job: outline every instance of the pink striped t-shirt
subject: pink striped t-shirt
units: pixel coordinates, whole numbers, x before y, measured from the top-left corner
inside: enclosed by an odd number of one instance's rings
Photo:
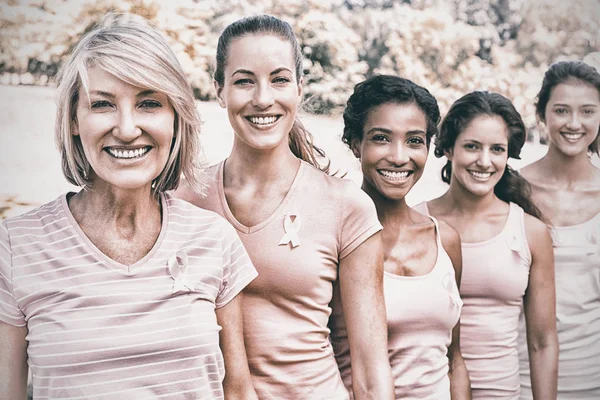
[[[234,229],[215,213],[198,208],[164,193],[161,197],[163,213],[161,232],[154,246],[144,258],[129,267],[114,261],[101,252],[84,234],[70,212],[65,195],[24,215],[3,221],[0,227],[0,321],[16,326],[27,326],[28,353],[33,379],[34,399],[223,399],[222,381],[225,374],[215,310],[230,302],[257,274]]]

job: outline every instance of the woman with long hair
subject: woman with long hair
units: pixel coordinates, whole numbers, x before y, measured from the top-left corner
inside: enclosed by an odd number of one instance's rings
[[[226,27],[219,38],[214,76],[218,102],[226,110],[235,135],[232,152],[227,159],[208,170],[210,181],[206,196],[188,189],[179,191],[180,196],[201,207],[212,210],[225,217],[236,229],[260,275],[245,291],[243,299],[244,336],[253,382],[260,399],[348,399],[348,393],[341,380],[329,339],[328,319],[331,312],[330,304],[335,286],[341,292],[341,303],[348,328],[352,357],[357,366],[353,371],[353,391],[356,398],[392,399],[390,366],[387,361],[387,340],[383,294],[380,226],[372,201],[352,182],[332,177],[320,170],[318,151],[312,143],[312,138],[296,117],[302,98],[302,54],[290,25],[272,16],[261,15],[240,19]]]
[[[559,346],[558,399],[600,399],[600,171],[592,162],[590,155],[598,155],[600,124],[600,75],[596,69],[582,62],[574,61],[564,61],[552,65],[545,74],[536,102],[536,114],[547,130],[549,141],[547,155],[522,169],[522,174],[531,184],[533,198],[551,227],[554,250],[556,282],[556,316]],[[531,399],[530,371],[527,367],[528,359],[526,352],[521,352],[522,399]]]
[[[463,96],[453,104],[442,122],[436,141],[435,156],[445,155],[448,160],[442,171],[442,179],[449,184],[449,189],[443,196],[416,207],[425,213],[445,221],[458,231],[461,237],[463,266],[460,292],[464,303],[461,316],[461,349],[470,375],[473,399],[518,399],[520,389],[517,344],[519,314],[523,308],[527,326],[528,349],[531,356],[532,386],[536,399],[551,399],[556,397],[557,346],[555,315],[554,275],[551,238],[538,210],[530,200],[528,183],[506,163],[509,157],[518,158],[526,137],[525,127],[519,114],[508,99],[498,94],[476,91]]]

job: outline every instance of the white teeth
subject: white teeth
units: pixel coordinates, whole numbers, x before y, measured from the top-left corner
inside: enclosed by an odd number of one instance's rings
[[[470,174],[479,179],[485,179],[489,178],[492,174],[491,172],[485,172],[469,171]]]
[[[569,140],[577,140],[584,136],[582,135],[584,134],[580,133],[574,134],[572,133],[562,133],[563,136]]]
[[[388,179],[393,180],[400,180],[405,179],[409,176],[409,171],[404,171],[398,172],[400,171],[395,171],[379,170],[378,172],[382,175]]]
[[[269,116],[271,117],[249,117],[249,120],[254,124],[261,125],[265,125],[274,123],[277,119],[277,117],[273,116]]]
[[[149,150],[148,148],[142,148],[134,150],[116,150],[111,148],[107,148],[108,151],[113,157],[117,158],[128,159],[140,157],[146,154]]]

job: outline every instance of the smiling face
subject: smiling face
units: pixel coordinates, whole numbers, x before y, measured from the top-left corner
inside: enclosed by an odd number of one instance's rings
[[[224,75],[224,83],[222,87],[215,82],[219,104],[227,110],[230,123],[236,134],[236,146],[243,146],[256,150],[269,150],[283,146],[288,146],[288,135],[293,125],[302,96],[301,86],[296,77],[292,45],[287,41],[276,36],[266,35],[249,35],[233,40],[229,48]]]
[[[93,67],[88,70],[89,88],[89,97],[82,86],[79,90],[79,100],[77,106],[75,128],[73,134],[80,137],[85,156],[92,167],[90,178],[94,187],[104,184],[123,189],[136,189],[146,186],[151,189],[152,182],[161,172],[165,166],[168,158],[173,137],[175,113],[166,95],[128,84],[111,74],[99,68]]]
[[[424,114],[415,104],[407,104],[385,103],[369,111],[364,127],[361,141],[352,143],[352,148],[355,155],[360,158],[363,175],[363,189],[372,196],[382,196],[389,200],[402,200],[422,175],[427,158],[428,152],[426,141],[427,122]]]
[[[508,144],[509,130],[502,117],[483,115],[472,120],[465,129],[458,136],[451,152],[446,152],[446,156],[452,163],[452,173],[451,184],[457,184],[476,196],[484,196],[493,192],[495,186],[500,180],[506,167],[508,158]]]
[[[588,146],[597,138],[600,127],[600,94],[595,87],[578,80],[574,80],[566,83],[562,83],[553,88],[545,110],[545,121],[549,135],[550,145],[567,156],[575,156],[581,154],[587,155]]]

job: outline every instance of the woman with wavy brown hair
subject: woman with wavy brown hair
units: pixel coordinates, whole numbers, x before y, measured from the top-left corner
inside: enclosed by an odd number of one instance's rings
[[[461,316],[461,350],[470,376],[473,399],[518,399],[520,388],[517,344],[519,316],[523,308],[527,326],[527,339],[531,356],[532,384],[536,399],[551,399],[556,397],[557,345],[554,302],[555,298],[552,245],[548,229],[540,219],[541,214],[530,199],[529,184],[507,164],[509,157],[518,158],[526,136],[525,125],[510,100],[499,94],[486,92],[472,92],[460,98],[453,104],[442,122],[436,141],[435,156],[445,155],[448,160],[442,171],[442,179],[449,184],[449,190],[442,196],[416,208],[447,222],[459,232],[462,243],[463,271],[460,291],[464,303]]]

